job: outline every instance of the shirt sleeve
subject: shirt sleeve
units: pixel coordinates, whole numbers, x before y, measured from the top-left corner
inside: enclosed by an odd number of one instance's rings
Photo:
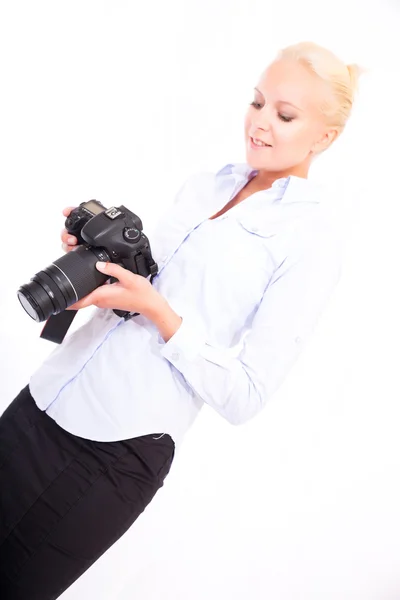
[[[320,225],[312,235],[307,231],[297,237],[295,245],[275,271],[255,312],[251,327],[246,335],[239,355],[234,357],[228,348],[215,347],[207,341],[207,332],[199,314],[181,313],[182,321],[180,329],[166,342],[158,335],[159,351],[184,377],[188,384],[198,396],[232,424],[241,424],[253,417],[263,408],[268,400],[281,384],[310,336],[340,277],[342,261],[340,244],[332,229]]]

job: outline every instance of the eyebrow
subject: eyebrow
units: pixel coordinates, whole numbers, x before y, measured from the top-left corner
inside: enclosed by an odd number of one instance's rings
[[[279,100],[278,103],[282,104],[286,104],[291,106],[296,109],[300,111],[304,110],[295,105],[290,102],[283,100]],[[264,97],[261,91],[256,87],[254,88],[264,99]]]

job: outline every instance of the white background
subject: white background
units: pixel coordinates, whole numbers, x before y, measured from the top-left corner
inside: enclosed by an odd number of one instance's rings
[[[61,254],[59,232],[63,225],[62,208],[96,197],[106,205],[125,204],[141,216],[148,237],[162,212],[168,209],[185,178],[196,171],[221,169],[227,162],[244,162],[243,118],[259,75],[281,46],[307,39],[330,47],[347,62],[359,62],[370,70],[361,82],[359,99],[344,136],[316,162],[309,177],[329,184],[348,239],[342,278],[313,336],[290,375],[260,416],[242,427],[232,427],[206,406],[186,438],[165,485],[131,530],[63,595],[63,599],[129,600],[242,600],[396,600],[400,598],[400,555],[399,316],[399,112],[400,98],[398,72],[400,10],[397,1],[317,1],[217,0],[89,1],[2,0],[0,7],[0,123],[1,283],[0,409],[4,409],[54,346],[38,338],[41,328],[24,313],[15,296],[19,286]]]

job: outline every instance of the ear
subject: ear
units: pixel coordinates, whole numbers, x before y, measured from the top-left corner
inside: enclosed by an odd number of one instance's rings
[[[319,139],[313,145],[311,149],[311,154],[318,154],[322,152],[328,148],[338,136],[338,129],[334,127],[325,130]]]

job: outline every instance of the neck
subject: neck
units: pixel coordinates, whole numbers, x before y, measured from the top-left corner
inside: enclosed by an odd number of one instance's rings
[[[257,174],[254,178],[254,183],[256,180],[258,185],[264,189],[271,187],[274,182],[278,179],[287,177],[291,175],[307,179],[309,170],[309,165],[304,163],[300,164],[284,170],[278,171],[268,171],[260,169]]]

